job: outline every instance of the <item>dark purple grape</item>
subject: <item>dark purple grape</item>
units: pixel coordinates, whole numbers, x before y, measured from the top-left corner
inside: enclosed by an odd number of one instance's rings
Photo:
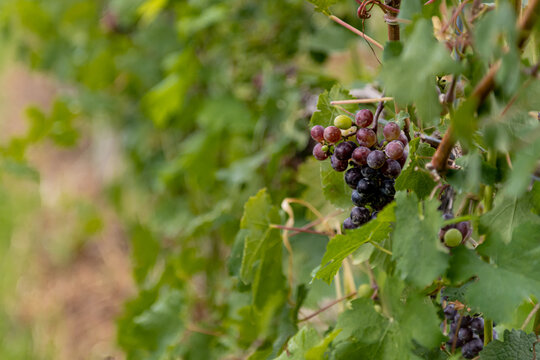
[[[360,146],[355,149],[354,150],[352,154],[352,159],[356,164],[361,165],[366,165],[367,163],[367,157],[371,151],[370,149],[364,146]]]
[[[346,170],[348,166],[348,160],[340,160],[335,157],[335,155],[332,155],[331,158],[331,165],[334,170],[340,172],[342,172]]]
[[[344,176],[345,181],[347,185],[353,189],[355,189],[357,186],[359,182],[363,177],[361,172],[361,168],[357,167],[354,167],[348,170],[347,170]]]
[[[474,331],[479,334],[482,333],[483,335],[484,327],[484,322],[483,318],[478,317],[476,318],[475,318],[471,321],[470,328]]]
[[[313,151],[313,155],[316,159],[320,161],[324,160],[328,158],[328,154],[323,151],[322,149],[322,145],[319,143],[318,143],[314,146]]]
[[[384,175],[391,178],[397,178],[401,172],[401,167],[399,163],[395,160],[389,159],[387,159],[384,165],[381,170]]]
[[[478,355],[479,353],[483,348],[483,341],[480,339],[476,338],[463,345],[462,350],[462,354],[464,358],[468,359],[472,359]]]
[[[350,214],[350,218],[354,224],[359,225],[361,225],[369,221],[371,216],[370,211],[364,207],[354,207],[351,212]]]
[[[380,192],[384,195],[388,197],[393,197],[395,194],[395,189],[393,181],[389,180],[384,180],[381,185],[380,190]]]
[[[387,141],[397,140],[399,137],[401,131],[398,124],[393,122],[389,122],[384,126],[383,130],[383,134],[384,136]]]
[[[353,148],[353,150],[357,148],[359,146],[353,141],[346,141],[346,143],[349,143]]]
[[[458,339],[464,343],[468,342],[469,341],[473,338],[473,334],[472,330],[468,327],[461,327],[458,331]]]
[[[362,166],[361,172],[364,177],[364,178],[371,179],[375,179],[379,176],[379,172],[377,170],[373,169],[368,166],[364,166],[363,168]]]
[[[368,166],[374,169],[378,169],[382,167],[385,163],[386,159],[384,152],[383,152],[379,150],[374,150],[369,154],[367,158],[367,162]]]
[[[365,128],[372,124],[373,118],[373,113],[368,109],[361,109],[356,113],[355,118],[356,123],[359,128]]]
[[[385,150],[386,155],[391,159],[396,160],[400,158],[403,154],[404,148],[403,144],[399,141],[395,140],[393,140],[386,145]]]
[[[448,335],[449,336],[449,340],[447,342],[448,347],[451,348],[453,344],[454,338],[456,338],[456,344],[456,348],[458,348],[464,345],[464,342],[455,337],[455,333],[454,331],[450,331]]]
[[[372,147],[377,141],[377,137],[374,131],[370,129],[364,128],[362,128],[358,130],[356,135],[358,143],[360,146],[364,146],[368,148]]]
[[[448,304],[444,309],[443,311],[445,315],[446,318],[449,319],[449,320],[454,318],[457,313],[457,311],[454,304]]]
[[[371,201],[371,205],[374,209],[379,210],[383,209],[386,205],[393,201],[393,197],[387,197],[380,193],[379,196],[375,196]]]
[[[401,142],[402,143],[404,147],[406,147],[408,143],[408,140],[406,136],[403,132],[401,132],[397,140]]]
[[[371,215],[371,219],[376,219],[378,214],[378,211],[373,211]]]
[[[315,126],[311,128],[311,136],[314,140],[318,142],[322,142],[324,139],[324,127],[320,125],[315,125]]]
[[[354,147],[348,142],[342,142],[335,146],[334,153],[334,155],[337,159],[342,160],[349,160],[351,157]]]
[[[454,321],[457,325],[458,323],[460,324],[460,328],[467,327],[469,326],[472,320],[473,319],[469,316],[461,316],[459,313],[455,315]],[[461,322],[459,322],[460,316],[461,318]]]
[[[352,192],[351,199],[352,202],[355,206],[362,207],[367,204],[367,196],[355,190]]]
[[[404,150],[402,157],[401,157],[397,160],[401,167],[402,168],[403,168],[406,162],[408,155],[408,151],[406,150]]]
[[[335,143],[339,141],[341,138],[341,130],[338,128],[334,126],[328,126],[324,131],[324,138],[327,142],[331,143]]]
[[[464,222],[460,222],[455,225],[455,228],[459,230],[461,232],[463,239],[467,239],[472,231],[471,227],[470,226],[470,222],[466,221]]]
[[[344,221],[343,225],[344,229],[354,229],[358,227],[358,225],[354,224],[351,219],[352,218],[346,218]]]
[[[356,190],[361,193],[370,193],[374,191],[375,191],[375,187],[373,183],[367,179],[362,179],[358,182]]]

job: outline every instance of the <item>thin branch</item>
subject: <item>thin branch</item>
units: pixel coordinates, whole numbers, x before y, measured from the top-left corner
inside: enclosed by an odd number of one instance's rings
[[[291,227],[275,224],[268,225],[272,228],[274,228],[291,231],[295,231],[298,233],[307,233],[320,235],[325,236],[330,236],[333,234],[330,234],[313,230],[305,229],[301,228]]]
[[[322,218],[318,218],[315,220],[301,227],[304,230],[309,229],[319,224],[324,221],[325,221],[342,213],[343,213],[343,210],[337,210]],[[299,231],[291,233],[290,237],[292,237],[302,232]]]
[[[364,104],[371,103],[388,101],[392,101],[394,99],[391,97],[380,97],[382,98],[377,98],[359,99],[341,100],[331,101],[330,105],[349,104]]]
[[[385,49],[384,48],[381,44],[361,31],[337,17],[333,15],[329,15],[330,19],[351,31],[356,34],[364,38],[364,39],[380,49],[381,50]]]
[[[540,303],[537,303],[528,315],[521,327],[521,330],[524,330],[532,319],[535,314],[537,313],[540,308]]]
[[[335,300],[311,314],[303,318],[298,320],[298,322],[303,322],[308,320],[319,315],[321,313],[344,300],[345,300],[356,295],[356,291],[347,295]]]
[[[373,130],[377,135],[379,117],[382,113],[383,109],[384,109],[385,97],[381,97],[383,98],[380,98],[379,103],[376,110],[374,117],[374,123]]]

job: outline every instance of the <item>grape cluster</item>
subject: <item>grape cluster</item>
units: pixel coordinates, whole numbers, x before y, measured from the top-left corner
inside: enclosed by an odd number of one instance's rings
[[[467,359],[471,359],[477,356],[483,348],[484,330],[484,321],[482,317],[476,316],[463,315],[458,312],[453,303],[448,303],[444,309],[444,313],[447,320],[450,325],[449,334],[448,332],[449,339],[446,345],[451,349],[455,340],[455,348],[461,348],[462,356]],[[494,338],[496,338],[496,334],[494,330]]]
[[[379,143],[375,128],[370,128],[373,122],[373,113],[368,109],[361,109],[355,115],[354,124],[352,119],[345,115],[339,115],[334,120],[334,125],[325,128],[318,124],[311,129],[311,136],[317,143],[313,150],[313,154],[316,159],[322,161],[330,157],[331,166],[335,171],[345,172],[344,179],[348,186],[353,189],[351,200],[355,206],[343,224],[344,229],[354,229],[374,218],[381,209],[393,200],[395,193],[394,183],[406,161],[408,155],[407,146],[409,142],[397,123],[389,122],[384,126],[383,131],[384,140]]]
[[[447,247],[452,248],[457,246],[466,241],[470,237],[472,230],[471,223],[468,221],[464,221],[453,224],[447,225],[441,228],[439,232],[439,238]],[[443,214],[443,219],[446,220],[452,219],[454,217],[452,213],[446,212],[448,213]]]

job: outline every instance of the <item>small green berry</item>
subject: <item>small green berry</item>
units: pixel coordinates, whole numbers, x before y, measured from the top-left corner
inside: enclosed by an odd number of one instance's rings
[[[327,153],[329,149],[328,145],[323,145],[321,149],[323,152]]]
[[[339,128],[345,130],[345,129],[349,129],[352,125],[352,119],[345,115],[338,115],[334,120],[334,125]]]
[[[382,308],[379,304],[375,304],[374,306],[374,310],[378,313],[382,313]]]
[[[372,289],[370,285],[368,284],[363,284],[358,287],[357,294],[358,297],[366,297],[372,294]]]
[[[444,236],[444,242],[446,246],[451,247],[455,247],[461,244],[463,238],[461,233],[458,229],[452,228],[448,230],[447,230]]]

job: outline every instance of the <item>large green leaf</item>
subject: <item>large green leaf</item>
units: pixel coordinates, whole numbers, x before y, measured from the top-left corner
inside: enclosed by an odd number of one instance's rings
[[[499,340],[495,340],[489,343],[480,353],[480,360],[506,360],[510,359],[529,360],[533,360],[536,358],[535,353],[539,352],[538,340],[535,334],[527,334],[520,330],[511,329],[513,331],[505,330],[503,336],[503,341]]]

